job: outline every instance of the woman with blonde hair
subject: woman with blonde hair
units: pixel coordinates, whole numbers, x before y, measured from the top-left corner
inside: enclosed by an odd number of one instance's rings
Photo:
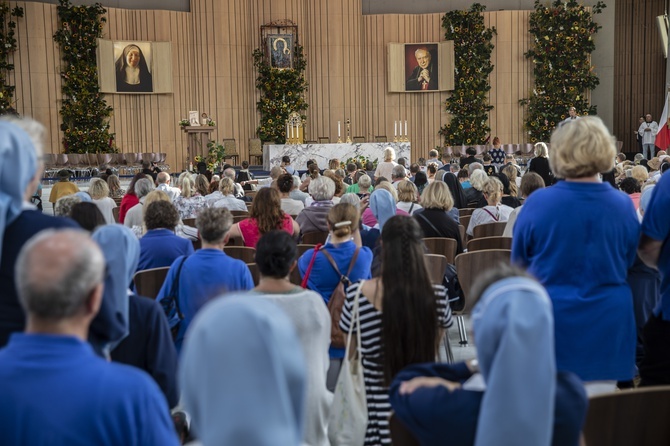
[[[392,147],[388,147],[384,149],[384,161],[379,163],[374,173],[375,179],[382,177],[386,178],[390,180],[392,178],[392,174],[393,168],[398,164],[394,161],[396,156],[394,149]]]
[[[536,156],[530,160],[528,166],[528,171],[537,173],[541,176],[544,182],[547,187],[554,183],[554,178],[548,157],[548,146],[543,142],[539,142],[535,144],[534,155]]]
[[[259,190],[253,199],[252,205],[249,211],[249,217],[232,226],[228,237],[242,239],[244,246],[250,247],[254,247],[262,235],[271,231],[279,229],[285,231],[296,238],[300,232],[300,226],[292,218],[281,209],[281,201],[279,192],[275,188],[265,187]]]
[[[419,204],[418,205],[419,197],[418,190],[415,184],[408,180],[404,180],[397,183],[397,190],[398,196],[397,205],[397,209],[401,210],[410,215],[423,207]]]
[[[107,182],[99,178],[95,178],[91,180],[88,191],[93,203],[98,207],[104,218],[106,224],[114,224],[115,222],[112,209],[116,208],[117,206],[114,200],[109,197],[109,188]]]
[[[113,174],[107,177],[107,181],[109,189],[109,194],[110,198],[117,199],[121,199],[124,195],[126,191],[121,188],[119,177]]]
[[[502,173],[508,178],[510,184],[509,185],[510,195],[514,197],[518,197],[518,188],[520,180],[518,176],[518,172],[515,166],[511,165],[507,165],[502,169]]]
[[[587,116],[561,127],[551,135],[550,164],[557,176],[566,179],[551,187],[536,191],[527,199],[515,225],[512,246],[512,262],[525,268],[545,286],[553,303],[557,365],[557,369],[575,372],[583,381],[602,381],[613,391],[617,381],[632,380],[635,366],[635,348],[636,338],[632,295],[627,280],[628,269],[635,262],[640,230],[632,200],[599,179],[599,174],[612,170],[616,154],[615,139],[599,117]]]
[[[501,203],[503,195],[503,185],[499,179],[495,177],[489,177],[482,188],[482,192],[487,203],[484,207],[476,209],[472,214],[466,233],[471,237],[473,236],[473,231],[475,227],[481,224],[496,222],[506,222],[514,209]]]
[[[179,212],[181,219],[196,218],[199,211],[206,206],[206,200],[204,195],[197,188],[190,175],[185,174],[180,175],[181,185],[181,193],[174,201],[175,206]],[[205,187],[205,192],[207,192],[208,183],[204,175],[200,175],[196,178],[196,182],[201,177],[200,184]]]
[[[414,213],[413,216],[417,221],[423,231],[424,237],[442,237],[455,239],[457,242],[457,254],[463,252],[463,246],[460,234],[458,219],[458,209],[454,208],[454,201],[448,186],[443,181],[438,181],[429,185],[423,192],[421,198],[422,209]],[[456,211],[456,217],[451,213]]]

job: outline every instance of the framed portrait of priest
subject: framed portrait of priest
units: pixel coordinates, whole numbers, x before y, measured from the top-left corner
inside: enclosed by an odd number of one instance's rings
[[[388,54],[388,62],[389,92],[435,92],[453,90],[454,86],[454,61],[453,40],[443,42],[411,43],[402,44],[398,43],[389,43]]]
[[[291,34],[269,34],[266,38],[266,53],[271,67],[277,69],[293,69],[294,36]]]

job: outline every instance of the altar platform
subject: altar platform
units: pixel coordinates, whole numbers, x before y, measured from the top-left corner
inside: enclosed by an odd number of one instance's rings
[[[263,168],[267,170],[276,165],[280,165],[282,157],[286,155],[290,157],[292,166],[296,169],[304,170],[309,159],[315,159],[320,169],[327,169],[329,160],[335,158],[343,162],[350,158],[366,157],[372,161],[383,162],[383,152],[386,147],[392,147],[396,153],[396,160],[401,157],[411,160],[411,143],[407,142],[399,143],[388,142],[382,143],[371,143],[364,143],[296,144],[276,145],[268,144],[263,147]]]

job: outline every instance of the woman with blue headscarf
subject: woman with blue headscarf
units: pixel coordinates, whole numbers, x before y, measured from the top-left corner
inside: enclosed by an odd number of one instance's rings
[[[41,180],[43,171],[40,140],[45,128],[35,121],[25,119],[20,121],[12,120],[0,120],[0,307],[0,347],[6,345],[11,333],[23,331],[25,324],[25,315],[18,299],[14,278],[14,263],[22,247],[32,236],[45,229],[52,228],[79,228],[76,223],[66,218],[57,218],[43,214],[36,206],[30,203],[30,199]]]
[[[195,434],[204,446],[235,445],[274,446],[296,446],[301,444],[304,412],[305,384],[305,363],[300,342],[290,319],[274,304],[264,299],[248,295],[228,296],[210,302],[198,313],[190,327],[184,342],[179,379],[182,390],[184,407],[192,417]]]
[[[577,376],[569,372],[557,372],[554,348],[552,305],[546,292],[535,280],[522,276],[510,277],[513,273],[504,268],[482,282],[483,293],[472,313],[473,328],[477,349],[478,365],[481,375],[475,373],[477,361],[457,364],[422,364],[408,367],[399,373],[391,386],[390,401],[396,415],[423,445],[442,445],[447,437],[450,445],[503,446],[577,446],[587,407],[586,392]]]

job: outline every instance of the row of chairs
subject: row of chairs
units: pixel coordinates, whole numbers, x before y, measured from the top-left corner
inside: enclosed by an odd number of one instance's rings
[[[141,163],[144,161],[154,162],[161,170],[169,170],[170,166],[166,163],[167,153],[86,153],[82,154],[70,153],[62,153],[60,154],[48,154],[44,155],[45,163],[45,173],[47,177],[55,177],[58,171],[65,168],[75,171],[76,176],[90,176],[93,169],[99,168],[100,166],[107,165],[113,168],[117,168],[121,173],[129,173],[134,174],[142,170]]]

